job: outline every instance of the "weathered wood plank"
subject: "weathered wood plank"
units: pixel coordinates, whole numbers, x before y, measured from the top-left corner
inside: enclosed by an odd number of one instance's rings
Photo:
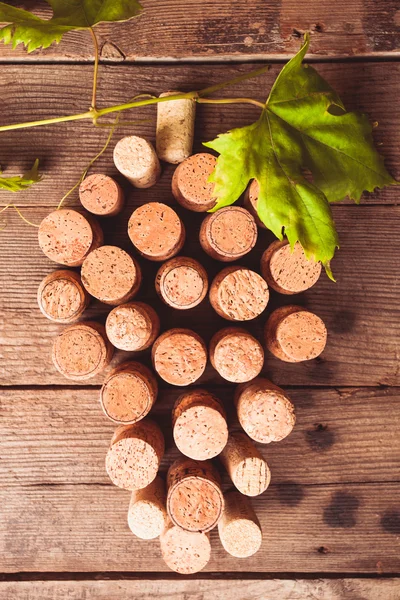
[[[323,274],[317,285],[306,293],[294,298],[273,294],[268,311],[280,304],[296,302],[307,306],[325,320],[329,333],[327,348],[319,359],[301,364],[286,364],[266,353],[265,374],[278,384],[316,386],[396,385],[400,382],[399,357],[400,324],[398,299],[399,287],[397,258],[400,251],[400,207],[335,206],[334,213],[341,240],[341,248],[332,265],[338,281],[335,285]],[[56,267],[41,254],[36,240],[37,232],[22,222],[15,213],[10,213],[8,226],[0,235],[0,279],[4,282],[0,289],[0,359],[0,383],[4,385],[47,384],[75,384],[66,380],[54,370],[50,357],[52,340],[63,327],[44,319],[36,304],[36,291],[41,279]],[[153,285],[157,265],[141,259],[145,280],[138,298],[151,302],[160,313],[163,330],[176,326],[187,326],[199,331],[208,342],[214,332],[226,325],[225,321],[216,315],[207,301],[190,311],[175,311],[164,306],[156,296]],[[201,216],[181,211],[188,229],[188,240],[182,253],[199,258],[213,277],[223,265],[210,259],[199,249],[197,239]],[[109,220],[105,240],[133,251],[126,232],[126,223],[135,200],[133,195],[132,203],[120,218]],[[261,253],[272,238],[264,231],[254,251],[240,262],[258,270]],[[262,340],[266,314],[245,326]],[[86,316],[104,319],[110,308],[95,302]],[[210,366],[199,383],[223,384],[222,380]],[[26,216],[38,222],[47,209],[25,209]],[[116,352],[114,364],[130,356],[122,352]],[[87,383],[98,384],[104,379],[101,374]]]
[[[398,3],[394,0],[367,1],[355,0],[351,2],[340,0],[332,4],[326,0],[319,1],[307,0],[300,5],[294,0],[267,1],[255,0],[250,4],[244,1],[232,3],[227,0],[206,0],[201,3],[188,0],[183,8],[179,0],[168,2],[164,0],[143,0],[144,14],[131,22],[114,26],[102,25],[97,28],[103,58],[112,60],[169,59],[180,59],[200,57],[204,59],[283,56],[294,51],[302,33],[307,30],[311,31],[313,43],[312,52],[317,56],[348,56],[399,52],[400,46]],[[8,47],[0,46],[0,56],[3,60],[28,59],[89,60],[93,58],[91,40],[84,34],[70,33],[59,46],[55,45],[41,53],[35,52],[29,56],[20,48],[14,52]],[[46,17],[52,15],[43,2],[34,3],[35,14]],[[32,2],[19,1],[11,3],[32,10]]]
[[[38,204],[56,206],[65,192],[75,184],[84,168],[103,145],[107,135],[107,131],[93,127],[89,122],[78,121],[28,130],[0,133],[0,164],[7,173],[19,173],[30,165],[37,156],[41,159],[44,180],[32,190],[16,195],[2,191],[0,203],[15,202],[24,205]],[[90,66],[25,65],[3,66],[0,105],[0,125],[66,115],[87,110],[91,98],[92,70]],[[400,92],[400,63],[369,63],[355,64],[336,64],[321,64],[316,67],[338,91],[349,109],[365,111],[373,122],[379,122],[374,135],[389,169],[395,177],[400,178],[400,110],[398,99]],[[157,94],[166,89],[199,89],[251,70],[255,65],[217,65],[204,67],[195,65],[146,67],[138,65],[114,66],[101,67],[99,85],[99,106],[125,102],[141,91]],[[258,109],[249,105],[203,105],[198,107],[195,150],[200,151],[202,143],[229,129],[250,123],[258,117]],[[264,100],[281,67],[274,65],[270,72],[255,80],[244,82],[219,94],[221,96],[252,96],[260,100]],[[124,135],[135,132],[155,139],[155,107],[132,110],[123,120],[146,119],[150,121],[132,126],[123,126],[115,133],[115,141]],[[173,167],[168,166],[162,179],[152,190],[134,190],[133,196],[138,202],[150,199],[171,198],[170,181]],[[379,192],[364,195],[363,202],[397,203],[398,193],[395,188],[388,188]],[[112,159],[113,143],[95,167],[112,175],[116,173]],[[77,193],[69,199],[76,201]]]
[[[399,600],[399,579],[322,579],[312,580],[302,579],[290,580],[268,579],[234,579],[217,579],[207,580],[190,578],[190,580],[154,580],[150,579],[130,580],[32,581],[0,582],[0,600],[66,600],[80,600],[92,598],[99,600],[150,600],[154,598],[161,600],[168,600],[172,597],[176,600],[227,600],[234,597],[238,600],[256,600],[272,598],[276,600],[304,600],[310,598],[314,600],[340,600],[360,598],[364,600],[374,600],[381,598],[387,600]]]

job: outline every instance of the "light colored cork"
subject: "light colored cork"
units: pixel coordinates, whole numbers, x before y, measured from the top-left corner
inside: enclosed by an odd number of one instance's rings
[[[213,258],[220,261],[229,262],[237,260],[244,256],[251,251],[257,240],[257,227],[253,217],[246,209],[235,206],[228,206],[208,215],[203,221],[201,225],[199,239],[203,250]]]
[[[322,319],[313,313],[298,306],[291,305],[276,309],[270,316],[265,327],[265,336],[267,349],[278,358],[286,362],[300,362],[313,359],[317,357],[321,354],[325,347],[327,339],[327,329]]]
[[[37,297],[40,310],[50,320],[62,323],[69,323],[78,319],[83,313],[89,304],[90,298],[86,291],[82,285],[80,277],[76,272],[67,270],[57,270],[45,277],[39,285]]]
[[[259,185],[257,180],[253,180],[246,190],[244,196],[244,205],[246,209],[250,212],[255,220],[257,226],[263,229],[268,229],[258,216],[257,207],[259,192]]]
[[[155,311],[150,305],[140,302],[131,302],[113,308],[109,314],[106,321],[106,332],[109,340],[116,348],[127,351],[141,351],[150,347],[153,343],[159,333],[160,325],[159,317]]]
[[[206,296],[208,289],[208,279],[207,274],[203,266],[197,261],[191,258],[178,256],[168,261],[161,266],[156,276],[155,283],[156,291],[164,302],[173,308],[180,310],[184,310],[192,308],[198,305]]]
[[[260,275],[253,271],[243,267],[235,266],[225,267],[215,278],[210,288],[209,297],[211,303],[214,309],[219,315],[228,320],[235,321],[244,321],[251,320],[259,316],[265,309],[268,303],[269,297],[268,285]]]
[[[124,194],[120,185],[112,177],[102,174],[92,174],[84,179],[80,185],[79,190],[79,196],[81,203],[86,210],[93,214],[100,216],[114,216],[121,212],[124,206]]]
[[[235,394],[235,402],[239,421],[247,435],[255,441],[265,444],[282,440],[291,433],[295,423],[295,408],[283,390],[265,378],[258,377],[251,382],[239,385]]]
[[[267,463],[252,441],[244,433],[238,432],[234,432],[229,435],[228,441],[220,456],[220,459],[235,487],[244,495],[253,497],[262,494],[270,484],[271,476],[270,470]]]
[[[184,386],[192,384],[200,378],[205,369],[207,361],[207,349],[205,344],[201,337],[196,333],[188,329],[176,328],[164,332],[155,342],[152,348],[152,359],[154,368],[162,379],[168,383],[178,386]]]
[[[164,438],[160,429],[154,422],[147,418],[132,425],[122,425],[117,428],[112,438],[110,447],[106,457],[106,470],[113,484],[124,489],[133,491],[147,487],[156,477],[165,449]]]
[[[264,361],[264,351],[259,341],[243,328],[233,327],[228,327],[219,331],[212,337],[209,350],[211,364],[220,375],[228,381],[235,383],[241,383],[249,381],[259,375],[263,367]]]
[[[196,107],[196,103],[194,99],[182,99],[166,102],[157,103],[156,147],[156,151],[159,158],[164,161],[173,164],[179,164],[192,154],[194,134]],[[170,91],[160,94],[160,98],[183,93],[178,91]]]
[[[90,253],[83,263],[81,271],[82,282],[87,291],[93,296],[106,304],[115,305],[123,304],[134,297],[139,289],[141,281],[141,271],[139,265],[136,260],[123,250],[115,246],[103,246]]]
[[[175,525],[170,520],[160,537],[160,543],[162,556],[167,566],[172,570],[181,574],[191,574],[199,572],[206,566],[210,559],[211,555],[211,545],[208,533],[186,531]]]
[[[142,489],[133,491],[132,494],[128,511],[128,524],[132,532],[141,539],[153,539],[159,536],[163,531],[167,522],[167,515],[165,506],[166,502],[166,494],[164,482],[158,475],[151,484]]]
[[[183,457],[178,459],[170,466],[167,476],[167,512],[173,523],[188,531],[197,531],[206,532],[215,527],[221,517],[224,505],[223,496],[220,485],[220,476],[210,461],[196,461]]]
[[[238,558],[246,558],[251,556],[259,550],[262,542],[262,530],[258,519],[252,507],[250,499],[236,491],[232,491],[225,494],[225,508],[221,519],[218,524],[219,537],[224,548],[231,555]]]
[[[226,419],[226,414],[219,399],[203,389],[197,389],[186,393],[179,397],[174,406],[172,413],[173,434],[175,443],[180,452],[191,459],[203,461],[219,455],[227,443],[228,435],[228,429]]]
[[[153,186],[157,181],[161,174],[161,169],[158,157],[151,143],[142,137],[136,136],[128,136],[121,139],[115,146],[113,155],[115,165],[119,172],[127,178],[134,187],[141,188],[147,188]]]
[[[106,416],[116,423],[123,424],[133,424],[142,419],[149,413],[156,400],[158,391],[158,387],[156,379],[152,372],[145,366],[135,361],[130,361],[121,364],[112,371],[107,377],[100,391],[100,399],[101,405]]]
[[[75,324],[68,327],[57,336],[53,344],[52,355],[53,362],[57,370],[67,378],[75,380],[85,380],[95,376],[103,370],[110,362],[113,354],[113,348],[107,338],[104,327],[97,323],[88,321]]]
[[[164,204],[156,202],[150,202],[139,207],[133,212],[129,220],[128,227],[128,234],[133,244],[140,254],[146,258],[153,261],[164,261],[178,254],[182,248],[185,240],[185,228],[180,218],[172,208]]]
[[[214,195],[214,183],[209,183],[208,180],[216,165],[216,157],[208,153],[198,153],[188,158],[177,167],[172,178],[172,192],[177,202],[187,209],[196,212],[205,212],[213,208],[216,204],[216,199]]]
[[[307,260],[303,248],[299,242],[295,243],[293,252],[287,239],[280,241],[278,240],[272,243],[264,252],[261,259],[261,272],[268,285],[278,292],[287,295],[299,293],[311,288],[319,279],[321,272],[321,263],[311,260]]]
[[[99,247],[103,242],[103,233],[95,218],[88,214],[82,214],[74,210],[68,209],[60,209],[52,212],[44,218],[40,224],[38,232],[38,240],[40,248],[48,258],[57,263],[72,267],[81,265],[88,254],[93,250]]]

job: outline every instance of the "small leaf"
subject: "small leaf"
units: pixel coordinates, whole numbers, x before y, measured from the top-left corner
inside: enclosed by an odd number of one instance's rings
[[[6,177],[0,177],[0,189],[4,189],[11,192],[15,192],[22,191],[28,188],[32,185],[40,181],[43,178],[39,175],[38,170],[39,161],[37,158],[31,169],[22,176]]]

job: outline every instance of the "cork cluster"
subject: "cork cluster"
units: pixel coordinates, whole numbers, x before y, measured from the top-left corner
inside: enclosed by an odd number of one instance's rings
[[[271,292],[286,295],[300,293],[316,283],[322,270],[320,264],[307,260],[300,244],[291,249],[286,239],[272,243],[263,253],[259,273],[235,263],[220,269],[211,282],[205,267],[192,257],[180,255],[185,241],[185,226],[175,210],[167,204],[151,202],[135,207],[126,225],[128,250],[104,244],[101,227],[93,216],[112,217],[123,209],[124,197],[121,185],[107,175],[95,174],[85,178],[78,192],[85,211],[66,209],[55,211],[45,218],[39,228],[39,245],[48,258],[67,267],[81,267],[80,273],[64,268],[47,275],[38,288],[39,308],[48,319],[69,325],[54,339],[52,355],[55,368],[68,379],[87,380],[108,368],[116,348],[115,363],[107,370],[100,392],[100,405],[106,417],[116,425],[104,463],[112,484],[131,492],[126,523],[135,536],[147,540],[158,538],[164,562],[174,571],[184,574],[199,572],[211,559],[210,530],[216,529],[226,553],[242,559],[258,551],[262,542],[262,528],[251,504],[251,498],[266,492],[272,475],[261,446],[285,439],[295,426],[295,409],[287,393],[263,375],[265,350],[284,362],[299,362],[314,359],[325,349],[327,330],[320,317],[295,304],[275,309],[266,320],[264,341],[257,340],[243,325],[265,313]],[[217,159],[208,153],[192,154],[195,104],[191,99],[161,102],[158,106],[156,151],[149,141],[133,135],[118,141],[113,154],[116,167],[134,187],[151,187],[161,174],[160,159],[177,165],[171,184],[172,196],[186,209],[198,214],[215,208],[214,184],[209,180]],[[229,206],[202,217],[198,243],[211,258],[220,263],[235,262],[253,250],[261,223],[256,213],[258,184],[253,181],[245,195],[245,207]],[[176,311],[191,310],[207,298],[217,314],[229,325],[215,332],[208,347],[199,332],[186,328],[170,328],[149,304],[137,299],[147,260],[161,263],[153,284],[158,295],[167,306]],[[203,387],[193,387],[202,377],[208,362],[224,380],[236,385],[229,409],[221,399]],[[166,384],[180,389],[169,420],[153,420],[152,411]],[[105,325],[82,319],[91,297],[110,306]],[[164,432],[172,425],[172,439],[180,455],[163,475],[165,445]],[[142,363],[140,358],[145,351],[151,359],[152,369]],[[127,359],[120,351],[134,353]],[[165,98],[176,92],[165,92]]]

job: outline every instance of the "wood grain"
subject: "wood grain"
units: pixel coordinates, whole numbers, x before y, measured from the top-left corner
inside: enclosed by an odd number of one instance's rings
[[[200,58],[204,60],[227,58],[234,60],[242,60],[247,57],[283,57],[297,49],[299,39],[306,30],[312,33],[312,53],[317,56],[357,56],[387,53],[398,54],[400,47],[399,20],[399,8],[396,0],[354,0],[350,2],[339,0],[333,4],[327,0],[305,0],[301,5],[294,0],[269,1],[255,0],[250,4],[242,0],[234,3],[227,0],[205,0],[200,3],[193,0],[186,0],[184,11],[179,0],[143,0],[144,14],[128,23],[113,25],[101,25],[97,27],[102,57],[108,60],[144,60],[159,59],[168,60]],[[44,51],[27,55],[20,46],[15,52],[8,47],[0,46],[0,55],[3,60],[89,60],[93,58],[91,42],[87,33],[74,32],[66,35],[63,42]],[[31,10],[33,5],[35,13],[46,18],[52,14],[43,2],[24,2],[20,0],[11,4]]]

